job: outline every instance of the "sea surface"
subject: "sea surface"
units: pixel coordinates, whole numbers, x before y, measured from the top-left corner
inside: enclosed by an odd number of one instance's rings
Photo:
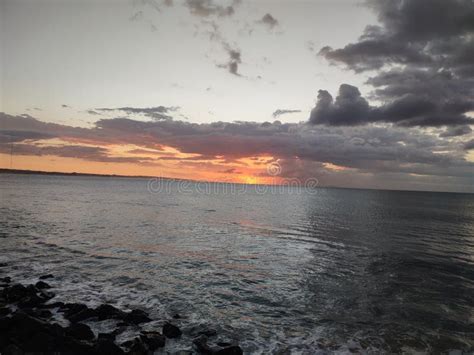
[[[50,281],[59,300],[95,304],[108,302],[125,309],[139,306],[158,320],[170,319],[176,313],[182,317],[174,321],[183,328],[201,325],[216,328],[220,340],[237,340],[246,353],[312,354],[317,353],[436,353],[455,349],[474,350],[474,194],[463,194],[337,189],[265,188],[250,185],[200,184],[179,181],[75,176],[52,176],[0,174],[0,262],[8,264],[0,270],[20,282],[34,282],[41,274],[52,273],[56,277]],[[166,351],[190,348],[184,339],[171,342]],[[96,329],[113,325],[101,324]]]

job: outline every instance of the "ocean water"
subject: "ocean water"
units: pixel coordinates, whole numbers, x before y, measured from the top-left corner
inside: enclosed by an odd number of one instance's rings
[[[289,188],[281,190],[251,186],[210,185],[142,179],[1,174],[0,179],[0,262],[7,263],[0,271],[22,282],[33,282],[40,274],[51,273],[56,276],[51,282],[59,300],[82,302],[91,305],[108,302],[123,308],[141,307],[158,320],[145,326],[152,328],[177,313],[182,317],[175,321],[183,328],[204,324],[216,329],[220,340],[238,340],[246,353],[401,353],[434,353],[458,349],[468,351],[474,349],[474,195],[462,194],[331,189],[309,189]],[[189,338],[170,343],[166,351],[189,348]],[[109,324],[94,324],[96,330],[113,326]]]

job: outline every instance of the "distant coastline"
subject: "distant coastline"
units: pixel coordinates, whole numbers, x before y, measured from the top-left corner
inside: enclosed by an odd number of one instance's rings
[[[16,169],[0,168],[0,174],[12,174],[35,175],[47,175],[70,176],[81,176],[92,177],[125,178],[157,178],[173,180],[180,180],[182,179],[177,179],[165,177],[152,176],[132,175],[105,174],[83,173],[73,172],[69,173],[65,172],[53,172],[34,170],[24,170]]]

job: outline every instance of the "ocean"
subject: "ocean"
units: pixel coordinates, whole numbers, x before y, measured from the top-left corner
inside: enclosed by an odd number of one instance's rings
[[[35,282],[41,274],[51,273],[56,277],[50,281],[60,300],[91,305],[108,302],[122,308],[140,307],[159,320],[181,315],[177,321],[181,327],[209,326],[216,329],[220,339],[238,341],[245,353],[313,354],[320,353],[433,353],[457,349],[468,351],[474,349],[474,195],[466,194],[290,187],[282,189],[258,186],[124,178],[0,174],[0,262],[7,264],[0,271],[20,282]],[[170,342],[166,351],[183,349],[184,339]],[[95,330],[112,326],[106,323],[93,325]]]

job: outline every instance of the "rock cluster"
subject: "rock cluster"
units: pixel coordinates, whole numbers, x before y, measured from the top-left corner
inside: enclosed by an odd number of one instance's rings
[[[4,355],[13,354],[18,355],[31,353],[102,354],[130,354],[139,355],[152,353],[158,349],[165,347],[167,339],[179,338],[183,334],[179,327],[169,322],[165,323],[161,331],[143,331],[135,339],[116,345],[116,336],[122,331],[120,327],[110,333],[100,333],[96,336],[88,325],[83,321],[114,319],[118,321],[120,325],[131,325],[138,326],[151,321],[146,312],[136,309],[126,312],[108,304],[103,304],[95,308],[91,308],[84,304],[74,303],[52,302],[55,294],[50,291],[51,286],[43,280],[55,278],[51,274],[40,276],[40,280],[34,285],[24,285],[17,283],[13,283],[10,277],[0,278],[0,354]],[[213,346],[209,345],[207,335],[211,335],[215,332],[201,332],[193,341],[193,351],[183,351],[177,353],[182,354],[199,353],[221,355],[237,355],[242,354],[242,350],[237,344],[219,343]],[[62,313],[65,319],[69,321],[69,325],[64,327],[54,322],[52,311]]]

